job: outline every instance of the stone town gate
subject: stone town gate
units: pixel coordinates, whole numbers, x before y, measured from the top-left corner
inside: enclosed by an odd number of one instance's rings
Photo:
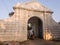
[[[29,35],[27,34],[29,34],[28,31],[28,25],[32,26],[32,29],[33,27],[35,37],[42,39],[48,40],[57,39],[55,38],[60,38],[59,36],[60,32],[59,30],[60,30],[59,26],[60,28],[60,25],[59,24],[55,22],[52,18],[52,14],[53,12],[52,11],[41,4],[37,2],[30,2],[22,4],[18,3],[13,7],[14,11],[13,13],[10,13],[10,18],[2,20],[0,20],[0,41],[23,41],[27,40],[27,39]],[[4,24],[4,22],[5,22],[5,23]]]

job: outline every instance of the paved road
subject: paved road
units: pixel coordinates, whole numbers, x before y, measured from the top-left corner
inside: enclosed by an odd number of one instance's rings
[[[36,39],[32,40],[28,40],[24,42],[6,42],[2,45],[60,45],[60,42],[50,41],[43,40],[39,39]],[[1,45],[1,44],[0,43],[0,45]]]
[[[43,40],[39,39],[34,39],[36,40],[29,40],[25,42],[21,43],[21,45],[60,45],[60,42],[48,41]]]

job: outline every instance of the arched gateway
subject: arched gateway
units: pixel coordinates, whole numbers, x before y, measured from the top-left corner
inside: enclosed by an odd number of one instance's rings
[[[34,32],[34,37],[37,38],[43,39],[43,23],[41,19],[35,16],[33,17],[32,17],[28,20],[28,24],[27,28],[28,32],[28,38],[29,36],[29,30],[32,30],[29,28],[32,28]]]
[[[0,41],[21,41],[19,42],[24,41],[26,41],[29,36],[29,29],[28,28],[32,27],[33,31],[34,29],[34,34],[35,38],[41,38],[39,39],[49,40],[56,39],[60,38],[60,25],[53,20],[52,18],[52,14],[53,12],[49,9],[44,6],[40,3],[39,2],[31,1],[33,2],[28,2],[23,4],[17,3],[13,8],[14,10],[15,11],[10,14],[10,18],[2,20],[0,20]],[[29,26],[31,27],[28,27]]]

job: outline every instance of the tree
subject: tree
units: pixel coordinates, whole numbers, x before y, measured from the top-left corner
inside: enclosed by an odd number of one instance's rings
[[[13,16],[14,12],[12,12],[10,13],[9,14],[10,17]]]

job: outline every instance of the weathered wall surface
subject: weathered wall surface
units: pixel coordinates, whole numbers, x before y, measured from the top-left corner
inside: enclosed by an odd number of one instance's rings
[[[60,25],[56,22],[53,20],[52,15],[53,14],[48,14],[47,12],[46,17],[46,25],[45,25],[47,28],[48,32],[49,32],[53,35],[50,35],[54,38],[51,39],[56,39],[60,38]]]
[[[25,31],[26,25],[22,22],[26,21],[23,19],[25,18],[20,15],[23,15],[22,10],[21,12],[17,12],[17,11],[21,11],[17,9],[16,10],[13,16],[7,19],[1,20],[0,21],[0,41],[22,41],[27,40],[27,35],[26,37],[27,33],[26,35],[26,29]]]

